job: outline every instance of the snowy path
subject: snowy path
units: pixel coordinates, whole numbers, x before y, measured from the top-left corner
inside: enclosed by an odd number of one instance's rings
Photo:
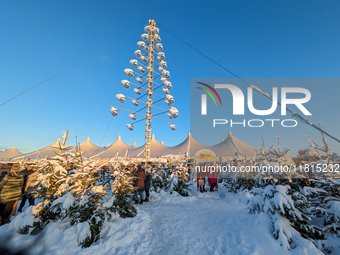
[[[106,236],[96,244],[86,249],[81,249],[77,244],[77,228],[58,229],[58,225],[46,229],[45,235],[39,240],[37,250],[43,249],[45,254],[123,254],[162,255],[174,254],[203,255],[207,254],[211,255],[226,254],[238,255],[248,254],[259,255],[266,254],[270,255],[293,254],[319,254],[314,250],[296,248],[290,252],[286,250],[273,238],[270,224],[266,218],[249,214],[247,207],[247,193],[231,194],[222,190],[217,193],[194,193],[192,197],[184,197],[172,195],[165,193],[151,193],[151,201],[142,205],[137,205],[138,215],[134,218],[124,219],[117,217],[108,223]],[[22,247],[32,241],[35,237],[16,234],[12,238],[11,244]],[[0,228],[0,237],[4,232],[8,232],[8,224]]]
[[[205,193],[203,194],[194,192],[194,196],[189,198],[177,197],[169,199],[169,196],[160,196],[155,198],[149,203],[137,206],[141,215],[148,215],[148,229],[140,229],[139,233],[141,237],[134,246],[133,254],[139,254],[162,255],[173,254],[208,255],[229,254],[235,255],[242,254],[264,255],[281,254],[323,254],[312,247],[311,249],[297,248],[289,252],[281,247],[271,234],[272,230],[266,218],[261,218],[261,221],[257,221],[258,215],[250,215],[247,206],[248,193],[238,193],[240,194],[227,193],[223,190],[216,193]],[[153,196],[158,196],[154,192]],[[131,254],[132,250],[128,252]],[[123,252],[121,254],[128,254]]]
[[[176,203],[174,204],[170,203],[157,206],[153,203],[146,204],[138,207],[152,216],[151,227],[150,231],[151,237],[147,236],[143,241],[148,243],[148,245],[151,249],[149,254],[241,254],[245,252],[251,252],[244,245],[245,240],[242,237],[241,233],[244,226],[254,225],[255,216],[249,215],[245,204],[240,204],[233,193],[224,198],[225,194],[220,193],[220,198],[217,193],[198,194],[197,199],[186,204]]]

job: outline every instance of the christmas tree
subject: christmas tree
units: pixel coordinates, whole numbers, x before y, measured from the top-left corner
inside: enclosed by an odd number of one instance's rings
[[[176,167],[174,171],[171,176],[170,183],[170,194],[173,190],[182,196],[188,196],[190,195],[189,191],[189,187],[188,182],[189,176],[187,168],[183,166],[183,163],[179,163]]]
[[[131,217],[135,217],[137,213],[135,208],[132,203],[134,191],[135,189],[133,185],[134,179],[132,172],[129,167],[119,167],[115,165],[118,169],[115,170],[114,175],[114,181],[111,186],[112,192],[112,197],[110,201],[111,205],[108,209],[113,212],[119,214],[121,218]]]
[[[169,184],[166,172],[164,168],[165,167],[157,166],[154,170],[152,180],[152,187],[151,189],[158,193],[161,191],[159,190],[166,190],[169,188]]]
[[[103,200],[107,195],[105,186],[98,184],[99,176],[99,171],[101,171],[101,166],[97,166],[92,161],[84,159],[81,152],[76,152],[73,154],[69,154],[72,159],[73,168],[67,183],[69,187],[68,189],[70,193],[68,196],[72,196],[73,202],[71,206],[67,208],[63,214],[62,221],[70,221],[70,225],[79,224],[86,224],[90,231],[87,237],[83,240],[80,243],[82,247],[87,247],[100,238],[100,233],[107,215],[105,214],[105,210],[103,206]]]
[[[107,194],[104,186],[97,183],[99,178],[98,174],[102,166],[97,166],[96,163],[83,157],[83,154],[78,147],[74,152],[64,152],[71,147],[65,145],[67,134],[64,137],[64,142],[58,146],[59,152],[56,152],[57,156],[51,158],[40,162],[39,174],[37,175],[36,190],[35,196],[43,199],[34,209],[34,214],[37,219],[34,223],[34,226],[27,226],[22,229],[21,233],[36,233],[40,231],[48,225],[58,221],[64,223],[65,227],[77,225],[78,235],[78,243],[83,247],[87,247],[100,238],[104,223],[109,217],[103,205],[103,201]]]
[[[280,241],[281,244],[288,250],[295,248],[301,237],[314,241],[316,239],[323,239],[323,234],[321,229],[311,224],[311,218],[303,211],[310,207],[306,197],[300,193],[292,190],[289,185],[269,185],[264,188],[256,188],[250,192],[255,195],[249,200],[248,207],[251,213],[260,213],[262,212],[268,214],[272,223],[273,229],[273,236]]]

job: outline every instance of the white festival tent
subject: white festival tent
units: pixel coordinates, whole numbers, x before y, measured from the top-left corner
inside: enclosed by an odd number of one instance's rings
[[[208,146],[200,143],[193,138],[189,132],[187,137],[181,144],[174,146],[167,146],[162,143],[164,142],[158,142],[153,134],[150,141],[151,145],[151,158],[155,159],[163,157],[177,157],[186,155],[191,158],[195,158],[195,153],[203,149],[210,150],[215,153],[216,157],[220,157],[220,159],[234,157],[239,155],[249,157],[253,156],[257,149],[245,143],[234,137],[231,132],[228,133],[228,137],[220,143],[212,146]],[[119,135],[116,141],[111,146],[105,147],[100,147],[91,143],[89,138],[87,137],[86,141],[80,145],[81,151],[85,152],[85,156],[94,159],[111,159],[117,156],[120,158],[133,158],[144,159],[144,145],[137,147],[134,142],[132,146],[126,144],[121,140],[121,136]],[[18,156],[13,160],[27,159],[36,159],[39,155],[39,158],[54,157],[59,150],[58,147],[60,140],[59,138],[54,144],[40,150],[30,153]],[[0,155],[4,153],[3,151]]]
[[[88,138],[87,136],[86,141],[79,145],[81,151],[84,152],[83,156],[89,158],[94,155],[101,153],[105,148],[106,147],[100,147],[96,145],[95,145],[91,142],[89,136]],[[76,148],[72,148],[74,149],[70,150],[71,153],[78,149]]]
[[[165,144],[160,143],[155,139],[155,135],[153,133],[150,141],[151,149],[151,153],[150,158],[158,158],[162,156],[165,156],[165,150],[170,147],[163,145]],[[144,145],[142,145],[142,146],[130,149],[128,152],[127,156],[130,158],[144,158]]]
[[[131,146],[128,145],[123,142],[122,143],[121,137],[119,134],[118,137],[116,141],[110,146],[106,148],[102,151],[98,153],[91,155],[91,158],[111,158],[116,156],[118,152],[118,157],[125,157],[126,153],[131,149],[136,147],[135,144],[135,143]],[[83,148],[80,149],[83,151]]]
[[[0,154],[0,159],[3,160],[9,160],[11,159],[19,156],[23,154],[17,150],[15,145],[12,149],[5,151],[1,151]]]
[[[151,158],[155,158],[169,156],[182,156],[186,155],[191,158],[195,157],[195,153],[203,149],[207,149],[213,151],[217,157],[234,157],[238,155],[243,155],[249,157],[253,156],[257,149],[241,141],[233,136],[231,132],[228,133],[228,138],[216,145],[211,146],[207,146],[198,142],[192,137],[189,131],[187,139],[180,144],[172,147],[163,145],[156,140],[154,135],[152,135],[151,144]],[[142,146],[134,149],[130,149],[128,153],[128,157],[133,158],[144,158],[144,146]]]
[[[125,157],[126,153],[129,149],[137,147],[136,146],[134,142],[132,146],[131,146],[124,143],[122,140],[121,136],[119,135],[116,141],[110,146],[106,148],[101,152],[95,154],[90,157],[93,158],[112,158],[116,156],[118,152],[118,157]]]

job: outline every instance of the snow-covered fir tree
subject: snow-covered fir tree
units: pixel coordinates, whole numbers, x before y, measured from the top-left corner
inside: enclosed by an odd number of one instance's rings
[[[324,203],[320,209],[320,210],[324,216],[324,225],[323,231],[327,233],[333,233],[340,237],[340,199],[329,198],[325,200],[324,199]]]
[[[271,146],[270,153],[275,156],[275,161],[277,161],[279,165],[282,164],[286,163],[286,159],[284,158],[286,154],[290,151],[290,148],[285,147],[285,145],[282,149],[280,146],[279,135],[279,131],[277,131],[277,136],[278,144],[276,149],[273,145],[272,148]]]
[[[244,171],[240,171],[241,166],[242,167],[251,166],[256,166],[255,159],[254,157],[237,156],[227,162],[227,165],[231,165],[231,166],[235,167],[236,171],[235,172],[231,171],[227,173],[226,178],[223,183],[223,185],[227,188],[228,192],[231,192],[236,193],[239,191],[247,190],[251,190],[254,187],[255,183],[255,177],[257,173],[249,171],[249,172]]]
[[[320,131],[322,142],[323,142],[323,146],[322,147],[317,144],[310,139],[308,135],[305,136],[308,138],[308,139],[312,148],[314,148],[315,152],[317,153],[321,160],[323,159],[321,158],[326,158],[325,164],[326,162],[327,166],[331,162],[333,158],[330,152],[330,151],[327,139],[325,138],[323,133],[321,132]],[[318,124],[321,130],[321,126],[318,122]],[[325,154],[320,154],[323,153]]]
[[[315,186],[317,187],[305,187],[302,189],[302,193],[309,197],[313,204],[313,208],[310,208],[310,212],[316,217],[323,220],[323,232],[326,234],[335,234],[340,238],[340,183],[338,180],[322,179],[316,181]],[[333,247],[327,247],[330,252]],[[324,245],[327,246],[327,244]]]
[[[183,166],[183,163],[179,163],[176,167],[174,171],[171,176],[170,181],[169,179],[170,184],[170,188],[169,189],[170,193],[174,191],[178,193],[179,195],[184,196],[188,196],[190,195],[189,190],[188,180],[189,178],[188,170],[187,168]]]
[[[255,179],[252,177],[239,177],[235,178],[232,178],[225,180],[223,184],[227,188],[228,192],[231,192],[236,193],[240,191],[250,190],[254,187],[255,183]]]
[[[323,238],[323,234],[321,229],[311,224],[311,219],[304,211],[310,206],[305,196],[291,189],[289,185],[269,185],[264,188],[254,188],[251,192],[254,196],[249,201],[248,207],[251,213],[260,213],[262,212],[269,215],[273,228],[273,235],[280,243],[283,246],[288,250],[295,248],[298,244],[302,237],[312,241]]]
[[[98,166],[93,162],[83,157],[83,153],[76,149],[74,153],[66,152],[64,144],[59,143],[59,151],[56,156],[46,160],[40,164],[41,167],[37,176],[36,187],[36,197],[42,198],[42,201],[35,207],[34,212],[36,219],[33,226],[27,226],[22,229],[21,233],[35,232],[39,232],[49,224],[55,222],[62,222],[66,228],[73,225],[77,225],[79,237],[77,242],[83,247],[87,247],[100,238],[103,226],[103,222],[109,217],[103,205],[103,200],[106,196],[105,187],[97,184],[99,172],[102,166]]]
[[[59,140],[58,146],[59,152],[56,152],[56,156],[49,159],[40,161],[40,167],[37,176],[36,184],[35,189],[34,196],[43,200],[36,206],[35,214],[39,219],[35,226],[35,231],[39,231],[45,227],[50,221],[55,221],[62,217],[62,209],[59,203],[54,203],[54,201],[66,194],[69,188],[68,183],[69,178],[68,174],[68,170],[70,163],[68,157],[67,159],[68,155],[65,151],[71,148],[71,146],[64,146],[67,138],[67,131],[64,135],[64,140],[62,144]]]
[[[131,217],[136,217],[137,212],[132,202],[133,200],[133,196],[135,188],[134,189],[133,183],[135,179],[132,170],[127,167],[119,167],[118,169],[118,165],[114,166],[117,168],[114,173],[114,181],[111,186],[112,192],[112,197],[107,204],[110,205],[107,209],[113,212],[118,213],[122,218]]]
[[[79,224],[86,224],[90,230],[88,236],[83,240],[80,243],[82,247],[87,247],[100,238],[100,233],[107,216],[103,204],[103,200],[107,194],[105,185],[98,185],[99,175],[99,171],[101,171],[101,166],[97,166],[91,161],[83,158],[82,152],[75,152],[74,154],[70,154],[73,166],[67,183],[69,192],[67,195],[71,205],[67,208],[61,221],[70,221],[70,225]],[[61,202],[64,198],[60,198]]]
[[[166,171],[165,171],[164,167],[162,167],[158,165],[158,166],[154,168],[153,172],[152,181],[152,187],[151,189],[158,193],[161,191],[159,190],[167,190],[169,187],[169,183]]]

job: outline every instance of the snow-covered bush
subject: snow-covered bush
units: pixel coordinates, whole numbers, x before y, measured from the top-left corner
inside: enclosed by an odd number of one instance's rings
[[[308,187],[304,187],[302,192],[309,196],[315,205],[310,211],[317,217],[322,218],[324,224],[323,231],[326,233],[335,233],[340,238],[340,198],[339,185],[338,180],[333,180],[323,179],[321,180],[317,180],[315,184],[315,188]]]
[[[63,217],[64,210],[70,204],[68,204],[69,200],[63,201],[67,206],[63,207],[63,203],[59,202],[63,196],[67,197],[66,193],[68,192],[69,188],[68,183],[67,183],[69,179],[67,167],[68,165],[67,155],[65,153],[61,153],[56,156],[50,159],[43,162],[40,167],[36,182],[35,191],[36,189],[35,197],[42,199],[40,203],[36,206],[35,215],[40,220],[34,224],[35,231],[38,231],[42,229],[49,223],[52,221],[55,221]]]
[[[315,187],[319,188],[327,192],[328,193],[327,196],[334,197],[340,197],[340,180],[320,179],[319,179],[315,181]]]
[[[115,171],[114,176],[114,181],[111,186],[112,192],[113,197],[109,200],[108,205],[109,205],[108,210],[113,211],[111,212],[118,213],[122,218],[131,217],[136,217],[137,212],[135,208],[132,203],[133,194],[135,189],[133,186],[133,180],[136,178],[132,176],[132,171],[128,168],[120,168]]]
[[[340,202],[339,200],[337,201],[331,200],[326,203],[322,209],[322,212],[325,216],[325,226],[323,230],[327,233],[331,232],[337,234],[338,237],[340,237]]]
[[[223,183],[223,184],[227,189],[228,192],[231,192],[236,193],[240,191],[247,190],[251,190],[255,185],[255,179],[253,178],[227,178]]]
[[[175,191],[182,196],[190,196],[189,189],[188,181],[189,177],[188,170],[186,167],[185,168],[181,162],[175,169],[171,176],[170,181],[169,179],[170,186],[169,190],[170,192]]]
[[[311,224],[311,219],[304,211],[310,206],[305,196],[298,192],[292,190],[289,185],[269,185],[264,188],[254,188],[251,192],[254,196],[249,201],[248,207],[251,213],[258,213],[263,212],[269,215],[271,219],[273,227],[273,236],[288,250],[295,248],[298,244],[298,241],[301,236],[312,241],[316,239],[323,239],[323,234],[321,229]]]
[[[79,244],[83,247],[87,247],[100,238],[100,233],[103,226],[103,222],[108,218],[105,207],[103,205],[103,201],[107,194],[105,186],[96,184],[99,178],[97,173],[101,170],[101,166],[96,166],[89,160],[84,159],[81,152],[69,153],[60,152],[54,157],[43,162],[40,167],[36,183],[36,192],[35,196],[42,199],[32,212],[35,217],[33,225],[29,225],[23,226],[19,232],[24,233],[36,233],[40,231],[49,224],[55,222],[62,222],[66,228],[72,225],[77,225],[82,229],[82,233],[87,233],[84,237],[79,239]]]
[[[89,227],[90,234],[80,243],[82,247],[87,247],[100,238],[100,233],[107,216],[106,217],[105,209],[103,205],[103,200],[107,195],[105,186],[97,184],[99,178],[99,171],[101,171],[101,166],[92,166],[91,161],[84,159],[80,153],[77,153],[70,155],[73,159],[73,169],[67,182],[69,192],[65,194],[68,196],[70,206],[68,207],[63,215],[62,221],[70,221],[70,225],[79,224]],[[61,200],[65,197],[63,196]]]
[[[151,190],[152,190],[158,193],[162,190],[166,190],[169,188],[169,184],[166,172],[164,169],[165,168],[158,168],[154,169],[152,180],[152,185]]]
[[[227,191],[230,192],[236,193],[240,191],[249,190],[250,190],[254,187],[255,183],[255,177],[257,173],[252,171],[244,171],[245,167],[254,166],[258,165],[255,161],[255,157],[236,156],[238,157],[233,158],[226,162],[228,166],[229,165],[236,169],[236,171],[230,171],[226,174],[222,174],[223,178],[225,178],[223,182],[223,186],[226,187]]]

